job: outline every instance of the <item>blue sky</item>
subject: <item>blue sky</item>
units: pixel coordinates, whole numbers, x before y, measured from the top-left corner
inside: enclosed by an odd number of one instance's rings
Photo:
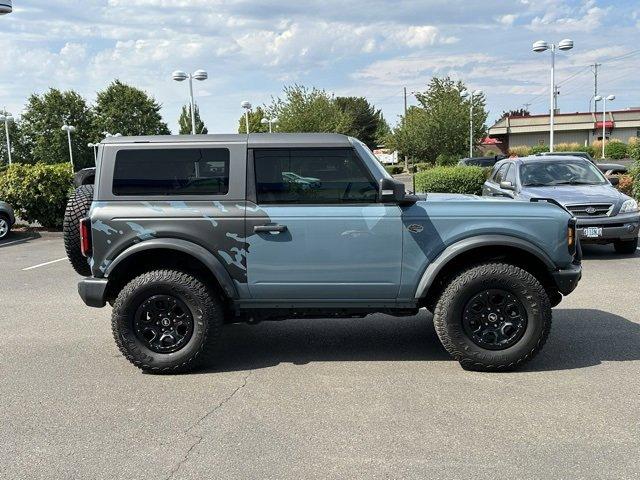
[[[541,39],[557,42],[564,38],[574,39],[575,49],[557,56],[557,80],[560,85],[559,109],[563,112],[586,111],[593,91],[593,76],[588,65],[600,61],[600,93],[617,95],[616,108],[640,107],[640,1],[553,0],[467,1],[447,0],[329,0],[309,2],[298,0],[48,0],[14,0],[14,13],[0,18],[0,106],[6,105],[10,112],[19,115],[29,94],[52,87],[77,90],[92,102],[96,92],[116,77],[146,90],[162,103],[164,120],[175,130],[181,105],[187,101],[187,85],[170,80],[174,69],[194,70],[202,68],[209,72],[210,80],[196,83],[196,93],[202,116],[212,133],[236,131],[241,101],[247,99],[257,106],[280,94],[283,86],[294,83],[323,88],[338,95],[363,95],[380,108],[393,126],[403,108],[402,88],[422,90],[432,75],[450,75],[486,92],[491,122],[504,110],[530,103],[532,113],[547,112],[550,55],[532,53],[531,42]]]

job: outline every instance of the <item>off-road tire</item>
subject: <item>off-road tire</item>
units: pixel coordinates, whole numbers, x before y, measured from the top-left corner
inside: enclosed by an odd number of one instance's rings
[[[91,271],[87,260],[81,253],[79,224],[81,219],[86,217],[92,203],[94,194],[94,185],[83,185],[77,188],[69,200],[66,208],[63,223],[63,236],[66,253],[69,260],[72,266],[77,273],[85,277],[91,275]]]
[[[2,239],[6,238],[9,234],[11,230],[11,226],[9,217],[3,214],[0,214],[0,220],[6,222],[6,227],[7,225],[6,231],[2,232],[0,232],[0,239]]]
[[[614,242],[614,248],[616,253],[623,254],[634,254],[638,248],[638,236],[634,240],[630,240],[624,241],[619,240]]]
[[[458,361],[464,369],[480,371],[506,371],[516,369],[533,358],[542,348],[550,332],[552,317],[550,302],[545,290],[535,277],[526,271],[513,265],[504,263],[486,263],[474,266],[456,276],[442,294],[437,302],[434,313],[434,323],[436,331],[445,349]],[[466,334],[463,325],[463,311],[468,301],[480,292],[492,288],[498,288],[512,293],[519,300],[527,315],[527,325],[522,337],[510,347],[500,350],[489,350],[478,345]]]
[[[157,270],[145,273],[131,280],[119,293],[113,306],[112,321],[112,331],[116,344],[122,353],[131,363],[145,372],[157,374],[174,374],[187,372],[197,367],[212,351],[220,334],[224,316],[222,304],[214,292],[207,288],[204,283],[191,274],[172,270]],[[193,318],[193,332],[188,342],[180,349],[171,353],[158,353],[150,349],[139,339],[134,330],[134,314],[142,302],[154,295],[170,295],[176,297],[188,307]]]

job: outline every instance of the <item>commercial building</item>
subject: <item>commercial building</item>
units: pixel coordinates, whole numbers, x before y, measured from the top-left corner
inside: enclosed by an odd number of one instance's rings
[[[548,145],[549,141],[549,114],[544,115],[512,116],[503,118],[489,128],[489,137],[498,141],[502,151],[506,152],[510,147],[522,145],[533,146],[541,144]],[[577,112],[555,114],[554,143],[577,143],[581,145],[587,145],[602,138],[603,117],[601,112]],[[618,139],[626,143],[632,137],[640,137],[640,108],[606,112],[605,129],[605,135],[607,139]]]

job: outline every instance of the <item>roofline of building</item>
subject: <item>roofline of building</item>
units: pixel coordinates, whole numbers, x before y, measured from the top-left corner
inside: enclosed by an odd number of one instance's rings
[[[596,114],[600,114],[603,112],[597,112],[591,111],[593,112],[582,112],[562,113],[558,113],[554,115],[555,117],[562,116],[583,115]],[[522,118],[545,117],[549,117],[551,115],[548,113],[546,114],[524,115],[519,115],[507,116],[511,119]],[[625,109],[623,110],[607,110],[606,114],[607,113],[617,113],[636,112],[640,112],[640,109]]]

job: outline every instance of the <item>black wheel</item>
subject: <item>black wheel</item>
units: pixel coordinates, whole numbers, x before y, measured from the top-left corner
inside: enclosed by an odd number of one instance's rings
[[[63,236],[66,253],[69,260],[75,271],[83,276],[91,276],[91,271],[87,259],[82,255],[80,247],[80,236],[79,225],[82,218],[86,217],[92,203],[94,194],[94,185],[83,185],[76,189],[74,193],[69,200],[65,212],[63,223]]]
[[[638,248],[638,236],[633,240],[622,241],[620,240],[614,242],[614,248],[616,253],[625,254],[634,254]]]
[[[145,273],[133,279],[122,289],[114,303],[112,318],[112,330],[116,343],[123,354],[132,364],[147,372],[165,374],[186,372],[194,368],[205,358],[219,336],[223,320],[223,308],[216,296],[197,278],[187,273],[169,270],[159,270]]]
[[[10,232],[11,228],[11,226],[10,221],[8,217],[2,214],[0,214],[0,239],[7,237]]]
[[[546,341],[551,327],[551,306],[545,290],[535,277],[521,268],[509,264],[488,263],[475,266],[459,274],[443,292],[435,307],[434,322],[437,333],[445,348],[465,369],[483,371],[513,370],[530,360],[539,352]]]

